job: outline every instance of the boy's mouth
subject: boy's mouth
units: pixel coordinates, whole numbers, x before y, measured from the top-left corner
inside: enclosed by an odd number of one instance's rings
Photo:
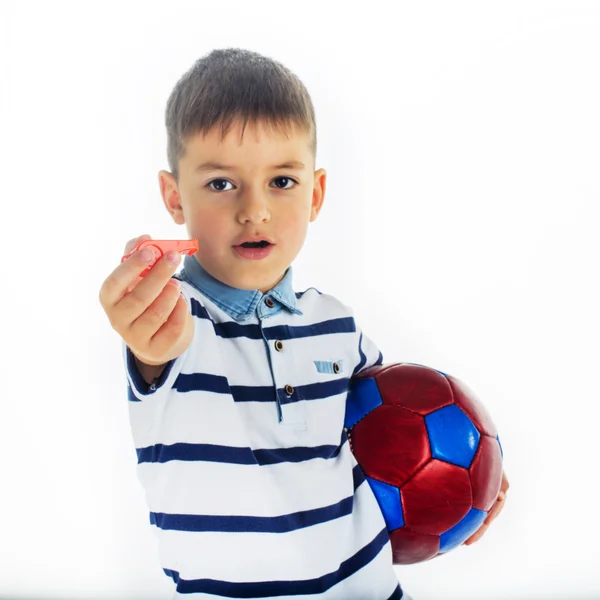
[[[243,242],[242,244],[232,247],[237,254],[237,255],[244,259],[259,260],[263,259],[269,256],[275,244],[272,244],[266,241],[252,242]]]
[[[239,237],[233,247],[256,248],[265,248],[271,245],[274,245],[274,241],[267,235],[259,233],[254,235],[244,235]]]
[[[265,248],[273,244],[265,240],[262,241],[254,242],[245,242],[239,245],[240,247],[247,248]]]

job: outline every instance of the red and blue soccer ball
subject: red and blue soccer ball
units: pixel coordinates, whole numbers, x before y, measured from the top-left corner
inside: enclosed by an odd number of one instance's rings
[[[371,366],[351,379],[345,418],[350,447],[380,506],[390,535],[394,564],[409,564],[428,560],[458,547],[480,527],[495,502],[501,486],[503,454],[496,428],[484,406],[470,389],[456,378],[425,366],[407,363]]]

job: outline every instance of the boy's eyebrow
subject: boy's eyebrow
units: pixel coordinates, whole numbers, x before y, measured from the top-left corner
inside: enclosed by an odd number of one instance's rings
[[[201,164],[196,167],[195,172],[207,171],[214,170],[231,170],[235,168],[233,165],[227,165],[215,162],[208,161]],[[305,166],[301,161],[292,160],[284,163],[273,166],[272,169],[294,169],[301,170],[305,168]]]

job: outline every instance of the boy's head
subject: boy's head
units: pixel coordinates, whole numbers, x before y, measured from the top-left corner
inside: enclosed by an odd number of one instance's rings
[[[197,259],[212,276],[233,287],[244,289],[258,289],[264,293],[277,284],[302,247],[309,223],[315,220],[321,208],[325,192],[326,174],[323,169],[315,171],[316,145],[316,126],[313,106],[308,92],[299,79],[279,63],[253,52],[239,49],[214,50],[199,60],[177,83],[167,103],[166,114],[169,171],[159,171],[161,193],[167,209],[177,224],[186,224],[189,236],[198,239]],[[253,236],[268,238],[274,242],[269,255],[261,260],[251,260],[240,256],[233,247]]]

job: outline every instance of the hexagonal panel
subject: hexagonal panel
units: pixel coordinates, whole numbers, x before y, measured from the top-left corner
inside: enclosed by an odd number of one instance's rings
[[[419,414],[425,415],[444,406],[452,404],[454,397],[450,386],[446,378],[439,372],[428,367],[399,363],[388,368],[377,374],[375,378],[381,394],[386,400],[386,404],[401,406]]]
[[[422,367],[424,367],[428,369],[432,369],[436,371],[445,377],[446,377],[447,374],[439,370],[429,366],[420,364],[418,363],[409,363],[405,362],[401,364],[408,365],[412,365]]]
[[[406,527],[403,527],[390,533],[390,541],[392,546],[393,564],[411,564],[427,560],[432,558],[438,554],[440,542],[440,538],[438,535],[420,534]]]
[[[450,405],[431,413],[425,417],[425,423],[428,432],[432,456],[437,458],[465,468],[469,468],[476,452],[480,437],[479,433],[467,415],[457,405]]]
[[[357,423],[349,432],[352,452],[366,475],[380,481],[400,487],[431,457],[424,420],[421,416],[399,407],[383,405],[378,407],[364,419]]]
[[[497,439],[484,435],[481,439],[477,453],[469,470],[471,480],[473,497],[473,507],[483,511],[489,511],[497,498],[501,486],[503,465],[502,467],[502,457],[499,444]]]
[[[468,471],[460,467],[433,458],[428,464],[400,489],[404,522],[410,528],[419,533],[436,534],[440,535],[452,527],[466,515],[472,506],[471,486]]]

